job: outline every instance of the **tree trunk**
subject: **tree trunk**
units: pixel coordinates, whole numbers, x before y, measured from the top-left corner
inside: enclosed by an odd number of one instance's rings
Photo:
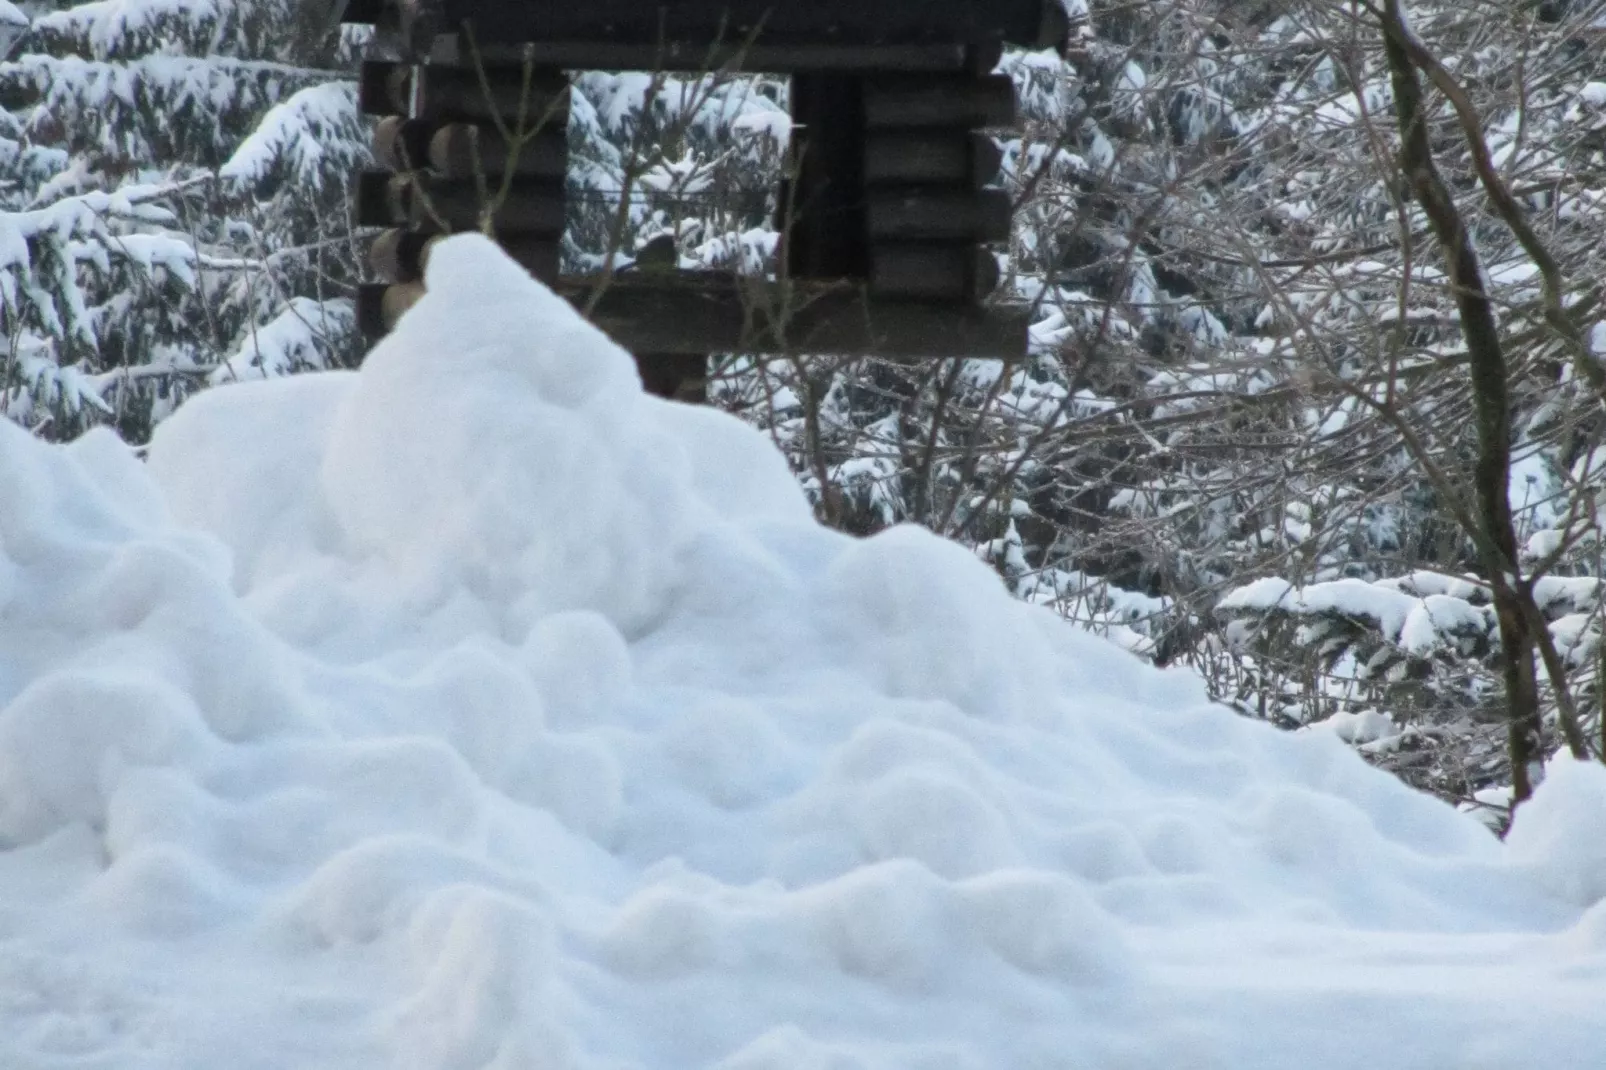
[[[1543,756],[1543,726],[1535,664],[1537,642],[1525,604],[1533,596],[1520,575],[1515,530],[1509,499],[1512,428],[1508,369],[1483,269],[1466,223],[1434,163],[1421,83],[1409,49],[1410,31],[1401,11],[1401,0],[1387,0],[1381,19],[1401,142],[1399,165],[1445,256],[1467,350],[1475,410],[1478,454],[1473,473],[1481,531],[1475,533],[1479,554],[1490,584],[1503,648],[1508,748],[1512,768],[1514,805],[1530,797]]]

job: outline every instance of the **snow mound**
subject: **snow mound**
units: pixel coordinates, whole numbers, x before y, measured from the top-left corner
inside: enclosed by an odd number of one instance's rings
[[[1562,755],[1549,765],[1543,785],[1527,805],[1519,809],[1507,839],[1513,857],[1532,866],[1541,881],[1564,898],[1585,907],[1606,901],[1606,836],[1601,835],[1600,816],[1606,812],[1606,763],[1577,761]]]
[[[447,1068],[604,1067],[1464,1067],[1606,1063],[1596,1012],[1606,975],[1606,884],[1595,834],[1606,814],[1599,769],[1557,769],[1503,847],[1474,822],[1366,767],[1329,733],[1284,735],[1209,704],[1193,677],[1157,670],[1008,596],[994,574],[965,551],[907,527],[860,542],[819,528],[778,452],[735,419],[643,396],[630,358],[480,238],[460,236],[431,256],[428,292],[357,373],[240,383],[200,394],[161,427],[144,466],[107,434],[52,448],[0,421],[0,1046],[5,1066]]]

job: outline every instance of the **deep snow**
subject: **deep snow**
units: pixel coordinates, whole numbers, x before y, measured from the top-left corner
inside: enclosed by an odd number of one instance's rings
[[[642,396],[630,359],[478,237],[454,237],[431,257],[428,294],[357,373],[220,386],[162,424],[145,465],[106,432],[52,448],[0,420],[0,1067],[15,1068],[498,1068],[1185,1068],[1606,1066],[1606,768],[1559,764],[1502,846],[1475,822],[1365,766],[1329,733],[1283,734],[1208,704],[1199,686],[1010,599],[989,570],[961,549],[909,528],[857,541],[818,528],[777,451],[730,417]]]

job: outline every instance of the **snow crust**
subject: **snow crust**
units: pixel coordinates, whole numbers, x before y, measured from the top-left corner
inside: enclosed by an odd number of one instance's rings
[[[1606,982],[1606,770],[1557,768],[1501,846],[1475,822],[1365,766],[1331,733],[1283,734],[1211,705],[1190,675],[1160,671],[1007,595],[995,575],[966,551],[908,527],[858,541],[818,528],[784,461],[761,435],[721,414],[644,397],[629,358],[478,236],[458,236],[431,256],[427,294],[357,372],[246,382],[205,391],[160,426],[145,466],[106,432],[53,448],[0,421],[0,1064],[20,1067],[251,1068],[1000,1067],[1215,1068],[1606,1066],[1598,1004]]]

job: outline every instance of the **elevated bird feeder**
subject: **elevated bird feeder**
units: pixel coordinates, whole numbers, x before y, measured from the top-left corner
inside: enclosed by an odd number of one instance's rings
[[[1057,0],[359,0],[350,0],[344,20],[375,25],[374,54],[361,68],[360,107],[378,118],[374,154],[383,168],[359,176],[355,222],[382,229],[370,261],[382,281],[359,290],[359,321],[370,337],[384,333],[422,292],[423,265],[431,238],[484,225],[515,260],[573,302],[637,358],[650,390],[686,396],[709,353],[803,352],[909,358],[1022,355],[1026,346],[1026,310],[992,300],[999,276],[990,245],[1008,240],[1011,210],[1008,194],[992,187],[1001,157],[988,131],[1017,124],[1013,86],[994,70],[1006,43],[1040,48],[1063,43],[1066,18]],[[792,160],[776,200],[781,243],[779,278],[759,281],[683,271],[595,278],[559,275],[567,161],[568,70],[762,71],[791,77]]]

